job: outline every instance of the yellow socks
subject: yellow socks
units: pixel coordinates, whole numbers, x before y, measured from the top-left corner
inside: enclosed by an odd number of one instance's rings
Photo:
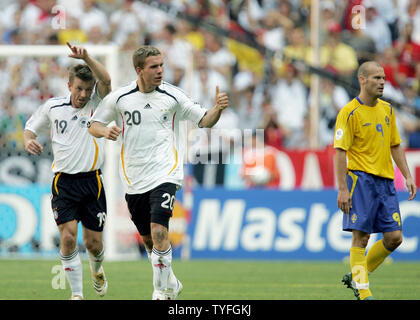
[[[367,259],[365,255],[365,248],[355,247],[350,248],[350,264],[352,275],[352,280],[354,288],[358,289],[360,295],[360,299],[363,300],[367,297],[373,295],[369,289],[369,285],[368,276]]]
[[[385,247],[383,243],[383,239],[381,239],[373,244],[371,248],[369,250],[366,257],[367,263],[367,269],[369,273],[374,271],[385,259],[392,252],[385,248]]]

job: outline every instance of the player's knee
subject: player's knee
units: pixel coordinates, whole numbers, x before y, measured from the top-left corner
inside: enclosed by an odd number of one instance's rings
[[[152,223],[151,226],[151,234],[153,241],[153,246],[159,250],[163,247],[165,247],[168,240],[168,232],[167,228],[161,225],[156,223]]]
[[[393,251],[399,247],[402,244],[403,240],[402,235],[400,234],[384,239],[384,244],[387,249]]]
[[[370,236],[371,235],[368,235],[361,238],[361,243],[363,247],[367,247]]]
[[[102,242],[100,239],[94,238],[87,238],[89,239],[85,239],[85,246],[88,251],[94,255],[98,255],[102,250],[103,247]]]
[[[367,247],[368,242],[370,238],[370,234],[364,233],[366,234],[360,235],[359,235],[353,239],[352,247],[353,246],[365,248]]]
[[[69,230],[64,230],[61,236],[61,245],[66,252],[73,252],[76,246],[76,234]]]

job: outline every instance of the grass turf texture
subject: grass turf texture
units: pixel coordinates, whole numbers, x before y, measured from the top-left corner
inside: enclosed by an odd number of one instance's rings
[[[173,260],[173,266],[175,273],[185,286],[179,300],[355,300],[353,293],[341,283],[342,276],[349,271],[349,265],[341,262],[320,262],[306,261],[302,262],[280,261],[243,261],[221,260],[197,260],[187,261]],[[0,263],[0,299],[27,300],[67,300],[71,294],[68,283],[65,289],[52,289],[52,280],[57,274],[52,273],[53,266],[60,265],[60,260],[18,260],[2,259]],[[83,259],[84,272],[83,274],[85,299],[94,300],[106,299],[121,300],[150,300],[152,293],[152,269],[147,260],[118,262],[104,262],[104,269],[109,282],[108,294],[102,298],[96,295],[92,286],[88,261]],[[420,262],[395,262],[391,264],[381,265],[369,278],[372,292],[376,299],[399,300],[420,300]]]

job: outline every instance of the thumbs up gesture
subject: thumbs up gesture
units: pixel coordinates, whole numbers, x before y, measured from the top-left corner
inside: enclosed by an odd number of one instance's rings
[[[220,94],[219,87],[220,86],[216,86],[216,106],[219,110],[223,110],[229,106],[229,99],[227,94],[223,92],[221,93]]]

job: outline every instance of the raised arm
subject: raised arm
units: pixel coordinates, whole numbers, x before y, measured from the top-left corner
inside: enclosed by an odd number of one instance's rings
[[[407,163],[404,151],[401,145],[399,145],[391,147],[391,151],[392,157],[395,162],[395,163],[400,170],[406,180],[406,186],[408,191],[410,195],[408,199],[409,200],[411,200],[415,198],[417,190],[417,188],[409,169]]]
[[[227,94],[223,92],[221,93],[219,92],[219,88],[220,87],[216,86],[216,104],[209,110],[207,112],[204,117],[200,120],[199,126],[202,127],[210,128],[216,124],[220,117],[223,110],[229,106],[229,99]]]
[[[72,53],[68,56],[76,59],[80,59],[84,60],[87,65],[91,70],[98,81],[97,85],[98,87],[98,92],[100,97],[103,98],[111,91],[111,79],[108,73],[105,68],[100,62],[89,55],[86,49],[81,47],[73,46],[67,41],[67,46],[71,49]]]

